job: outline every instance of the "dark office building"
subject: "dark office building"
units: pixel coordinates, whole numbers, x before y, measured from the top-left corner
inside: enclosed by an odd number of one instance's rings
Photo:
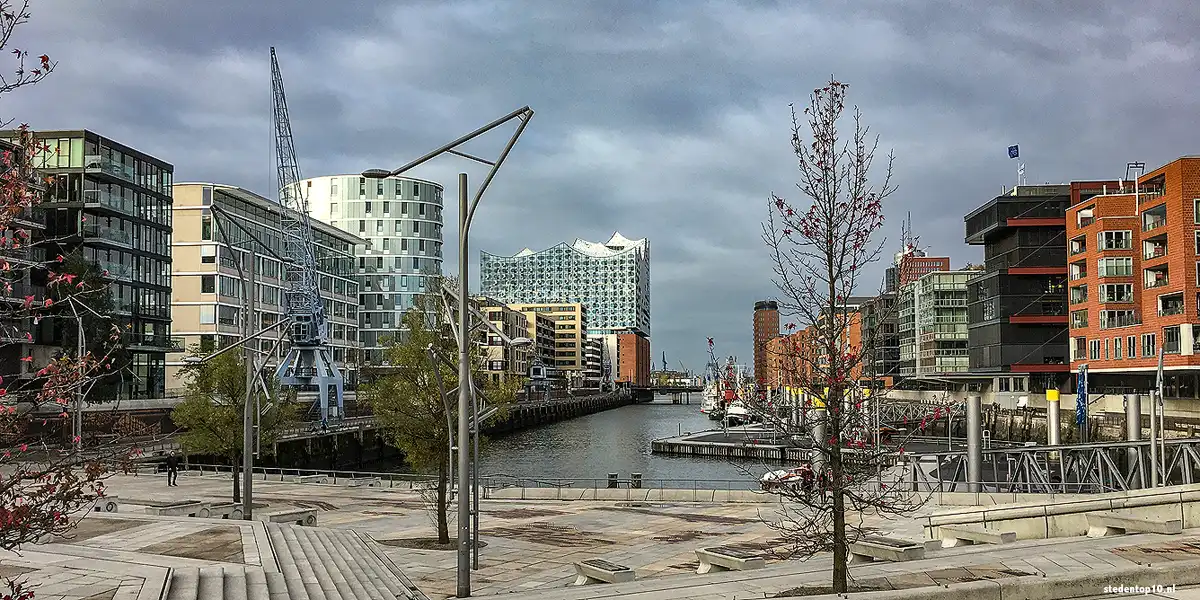
[[[1030,379],[1031,391],[1060,383],[1069,373],[1065,214],[1072,201],[1072,185],[1047,185],[1043,186],[1020,186],[988,202],[965,217],[966,243],[984,246],[985,270],[968,282],[968,342],[969,370],[973,373],[1010,373],[1043,374]]]
[[[162,397],[164,393],[165,355],[170,348],[172,193],[173,165],[86,130],[36,132],[35,138],[47,146],[35,158],[35,167],[43,178],[48,178],[47,200],[42,206],[46,221],[44,245],[49,256],[77,254],[96,266],[109,283],[112,316],[124,331],[123,343],[129,362],[115,377],[119,380],[108,389],[119,399]],[[11,139],[17,137],[11,132],[0,132],[0,138]],[[60,318],[58,327],[69,327]],[[94,400],[105,401],[117,399],[105,397]]]
[[[898,326],[898,309],[895,292],[885,292],[884,294],[866,301],[859,308],[861,319],[861,337],[864,350],[862,374],[865,379],[883,380],[883,385],[890,386],[892,382],[885,378],[894,378],[899,374],[900,348]]]

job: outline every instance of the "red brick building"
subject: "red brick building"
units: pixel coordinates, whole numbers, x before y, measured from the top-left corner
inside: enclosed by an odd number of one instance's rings
[[[915,249],[901,253],[896,262],[898,269],[898,288],[918,280],[926,274],[939,271],[950,271],[950,257],[931,257],[925,256],[923,251]]]
[[[769,360],[767,343],[780,335],[780,320],[777,303],[773,301],[757,301],[754,306],[753,329],[754,350],[753,348],[754,372],[759,385],[772,385],[774,382],[767,379],[769,367]]]
[[[1096,393],[1141,392],[1153,388],[1159,348],[1163,348],[1168,397],[1195,397],[1200,366],[1197,320],[1197,282],[1200,246],[1200,157],[1182,157],[1131,182],[1109,186],[1101,194],[1087,199],[1074,184],[1072,194],[1080,198],[1067,212],[1069,325],[1072,371],[1087,363],[1089,371],[1089,391]]]
[[[639,330],[634,329],[617,333],[616,382],[628,384],[635,387],[647,387],[651,385],[650,378],[650,342],[647,336]]]

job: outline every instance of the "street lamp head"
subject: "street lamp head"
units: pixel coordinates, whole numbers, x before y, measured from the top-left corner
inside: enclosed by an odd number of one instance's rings
[[[535,342],[531,339],[526,337],[518,337],[511,340],[511,346],[515,348],[532,346]]]
[[[383,169],[367,169],[361,173],[362,177],[373,179],[382,179],[391,176],[391,171]]]
[[[194,356],[188,356],[183,358],[184,363],[197,364],[203,362],[202,358]]]

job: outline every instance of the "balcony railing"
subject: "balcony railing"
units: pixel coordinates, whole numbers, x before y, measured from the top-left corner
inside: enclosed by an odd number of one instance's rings
[[[1165,225],[1166,219],[1165,217],[1158,217],[1154,218],[1145,219],[1143,225],[1143,231],[1149,231]]]
[[[1169,283],[1169,278],[1165,278],[1158,279],[1151,281],[1147,282],[1145,286],[1148,289],[1150,289],[1167,286]]]
[[[1184,310],[1184,306],[1182,302],[1177,304],[1165,305],[1158,310],[1158,316],[1170,316],[1183,314]]]
[[[1087,227],[1095,222],[1095,217],[1083,217],[1078,219],[1078,226],[1081,228]]]
[[[1104,317],[1102,312],[1100,327],[1102,329],[1109,329],[1133,326],[1143,324],[1140,316],[1136,314],[1128,315],[1121,315],[1113,317]]]
[[[1143,257],[1144,260],[1150,260],[1165,256],[1167,255],[1167,248],[1164,246],[1158,246],[1145,250]]]
[[[88,172],[102,172],[128,181],[133,183],[137,183],[135,170],[132,166],[120,164],[99,155],[89,155],[85,157],[85,170]]]

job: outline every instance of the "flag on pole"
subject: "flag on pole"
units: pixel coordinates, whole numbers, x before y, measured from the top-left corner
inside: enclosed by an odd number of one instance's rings
[[[1018,145],[1012,145],[1008,147],[1008,153],[1009,157],[1014,159],[1019,157],[1019,149]]]

